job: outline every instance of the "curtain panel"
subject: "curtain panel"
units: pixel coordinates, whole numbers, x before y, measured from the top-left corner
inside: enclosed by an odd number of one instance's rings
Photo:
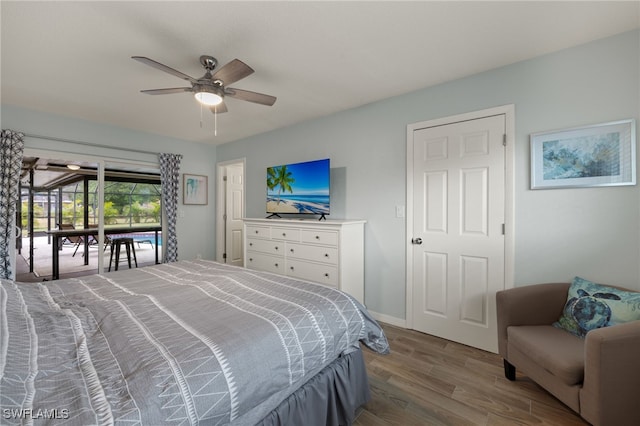
[[[15,241],[16,237],[15,226],[16,204],[18,201],[19,182],[24,148],[24,134],[10,130],[1,130],[1,136],[0,159],[0,278],[11,279],[15,276],[11,259],[12,259],[12,251],[15,251]]]
[[[178,260],[178,243],[176,229],[179,189],[179,177],[180,163],[182,158],[181,154],[160,153],[159,155],[162,190],[162,204],[167,222],[167,235],[163,237],[163,243],[165,246],[165,253],[162,259],[164,263],[174,262]]]

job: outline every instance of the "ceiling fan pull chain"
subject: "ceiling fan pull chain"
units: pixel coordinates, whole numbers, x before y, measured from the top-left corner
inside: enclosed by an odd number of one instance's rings
[[[217,106],[214,106],[214,137],[217,136]]]

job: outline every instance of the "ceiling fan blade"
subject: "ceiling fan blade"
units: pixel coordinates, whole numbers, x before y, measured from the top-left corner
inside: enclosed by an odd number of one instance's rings
[[[224,113],[228,111],[226,105],[224,101],[219,104],[215,106],[211,106],[210,109],[212,113]]]
[[[138,56],[132,56],[132,60],[133,59],[145,64],[183,79],[192,83],[197,83],[197,80],[183,73],[165,65],[153,60],[146,57]]]
[[[229,85],[252,74],[254,70],[243,62],[237,59],[235,59],[228,63],[223,66],[213,74],[212,79],[215,80],[221,80],[224,85]]]
[[[245,90],[232,88],[226,88],[225,91],[225,95],[234,98],[242,100],[260,104],[268,106],[272,106],[275,102],[277,98],[276,97],[260,93]]]
[[[190,87],[182,87],[180,88],[171,88],[159,89],[141,90],[141,92],[146,94],[153,95],[157,95],[170,94],[187,92],[191,92],[194,90]]]

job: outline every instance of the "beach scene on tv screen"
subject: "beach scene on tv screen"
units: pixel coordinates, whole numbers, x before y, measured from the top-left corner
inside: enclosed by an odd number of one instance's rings
[[[267,213],[325,214],[329,214],[330,199],[329,190],[329,159],[271,167],[267,168]]]

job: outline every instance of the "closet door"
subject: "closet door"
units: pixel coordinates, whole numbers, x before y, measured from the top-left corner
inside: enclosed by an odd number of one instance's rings
[[[413,131],[413,241],[412,247],[413,273],[413,296],[412,305],[414,329],[493,352],[497,352],[497,329],[494,299],[496,291],[504,288],[505,250],[503,227],[505,220],[505,115],[498,115],[420,129]]]

